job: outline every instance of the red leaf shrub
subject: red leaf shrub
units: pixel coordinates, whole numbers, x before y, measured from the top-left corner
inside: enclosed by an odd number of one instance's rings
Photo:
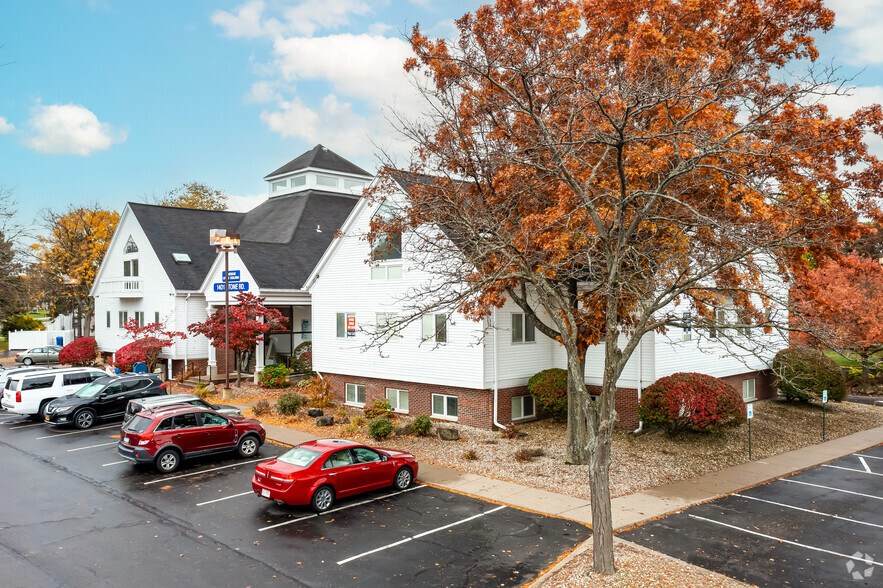
[[[59,354],[59,363],[77,367],[92,366],[98,353],[98,348],[95,339],[91,337],[82,337],[75,340],[64,347]]]
[[[146,362],[147,357],[147,353],[145,349],[144,339],[134,341],[122,347],[116,352],[115,357],[114,366],[118,368],[121,373],[127,372],[131,372],[135,363],[140,362]]]
[[[553,368],[539,372],[530,378],[528,382],[528,390],[534,396],[537,406],[544,412],[548,413],[556,422],[563,422],[567,420],[567,371],[559,368]]]
[[[699,373],[678,373],[660,379],[643,391],[639,409],[639,418],[650,426],[659,426],[671,435],[687,429],[698,431],[710,431],[720,426],[728,424],[738,425],[745,421],[746,411],[741,395],[731,386],[722,380]]]

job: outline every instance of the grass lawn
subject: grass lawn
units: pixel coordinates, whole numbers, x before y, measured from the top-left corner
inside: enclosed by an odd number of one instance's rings
[[[1,337],[0,338],[0,351],[4,351],[8,350],[8,339]]]
[[[845,367],[860,367],[860,364],[858,360],[858,355],[854,353],[848,353],[848,358],[835,351],[829,349],[825,349],[824,354],[835,362],[838,366]],[[872,361],[876,360],[878,362],[883,361],[883,352],[879,352],[871,356]]]

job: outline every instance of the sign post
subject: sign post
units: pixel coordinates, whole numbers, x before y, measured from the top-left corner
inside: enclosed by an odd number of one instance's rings
[[[822,394],[823,410],[823,442],[826,438],[826,406],[828,399],[827,397],[828,393],[827,389],[825,389]]]
[[[753,419],[753,404],[748,404],[746,408],[747,408],[748,429],[748,443],[749,457],[749,461],[751,461],[752,457],[751,428],[751,422]]]

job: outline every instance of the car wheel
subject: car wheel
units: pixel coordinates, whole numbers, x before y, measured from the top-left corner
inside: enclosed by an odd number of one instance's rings
[[[396,473],[394,479],[394,487],[399,490],[403,490],[409,487],[413,480],[412,470],[408,467],[401,467]]]
[[[75,426],[79,429],[88,429],[93,426],[95,421],[95,417],[94,413],[90,410],[83,410],[75,414],[74,418],[74,422]]]
[[[155,463],[156,468],[159,473],[171,473],[177,470],[180,464],[180,456],[174,449],[168,449],[161,452],[157,457]]]
[[[329,486],[325,485],[320,487],[315,491],[311,500],[311,505],[314,511],[320,514],[330,509],[334,502],[334,490]]]
[[[246,458],[251,457],[256,454],[259,448],[259,444],[252,434],[244,437],[239,441],[237,449],[240,456]]]
[[[33,359],[29,357],[27,357],[23,359],[23,364],[29,366],[33,364]]]
[[[47,415],[46,410],[50,401],[51,400],[44,400],[40,405],[38,412],[39,419],[42,421],[45,420]]]

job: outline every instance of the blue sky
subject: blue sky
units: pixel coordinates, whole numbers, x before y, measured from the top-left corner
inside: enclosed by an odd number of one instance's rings
[[[452,37],[454,19],[482,3],[472,0],[253,0],[246,3],[202,0],[137,2],[126,0],[10,0],[0,3],[0,186],[14,189],[22,222],[30,224],[39,208],[95,202],[120,211],[126,201],[141,201],[192,180],[200,181],[229,192],[233,209],[247,210],[267,193],[262,177],[319,142],[369,170],[375,169],[374,142],[395,147],[394,135],[380,112],[388,104],[412,113],[417,106],[400,65],[408,53],[401,35],[418,22],[433,36]],[[834,32],[819,39],[823,62],[833,62],[856,88],[853,96],[830,104],[838,115],[883,99],[883,0],[830,0],[827,4],[839,14]]]

